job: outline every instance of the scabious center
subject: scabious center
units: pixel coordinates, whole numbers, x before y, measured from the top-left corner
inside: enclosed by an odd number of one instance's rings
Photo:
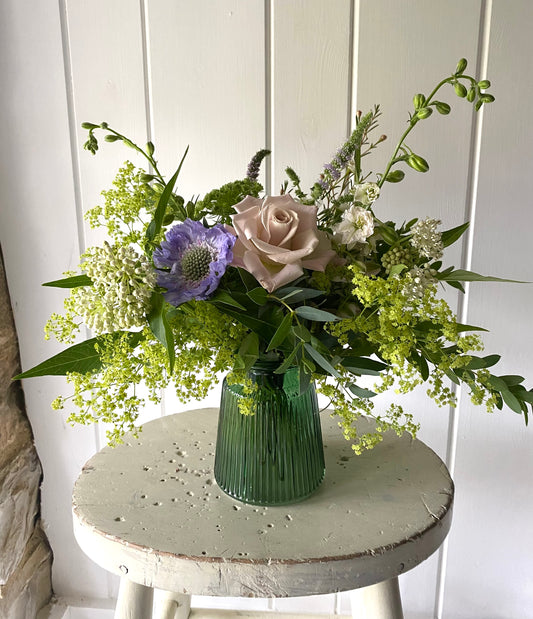
[[[212,251],[208,247],[202,246],[193,246],[184,253],[181,262],[181,268],[183,276],[186,280],[193,283],[201,281],[206,278],[209,274],[210,265],[213,259]]]

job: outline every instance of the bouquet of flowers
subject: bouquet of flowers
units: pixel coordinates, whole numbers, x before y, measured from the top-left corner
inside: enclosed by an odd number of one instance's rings
[[[460,324],[446,302],[437,296],[439,286],[448,285],[463,291],[464,281],[506,281],[443,265],[443,251],[467,230],[468,223],[441,232],[437,219],[414,219],[399,225],[381,218],[376,203],[384,188],[403,179],[407,168],[424,173],[430,168],[426,160],[411,150],[405,140],[416,125],[434,113],[449,114],[450,106],[436,98],[441,88],[451,84],[458,96],[474,104],[476,109],[493,101],[487,80],[478,81],[465,73],[467,62],[463,58],[452,75],[440,81],[429,95],[417,94],[405,129],[384,171],[374,175],[363,168],[366,158],[386,137],[371,140],[380,114],[379,105],[365,115],[358,113],[354,132],[320,173],[314,186],[306,193],[295,170],[289,168],[279,196],[264,196],[258,179],[260,164],[270,151],[260,150],[251,160],[245,177],[210,192],[201,199],[185,200],[175,189],[185,156],[168,182],[159,171],[152,142],[142,148],[105,123],[83,123],[90,133],[85,148],[95,154],[98,148],[97,130],[104,130],[107,142],[121,142],[139,152],[149,164],[146,172],[127,162],[119,171],[112,189],[103,192],[104,206],[91,209],[86,215],[91,227],[106,226],[110,241],[87,250],[81,257],[80,271],[44,285],[69,288],[64,315],[53,314],[46,326],[46,334],[72,346],[18,377],[64,374],[75,389],[71,398],[57,397],[52,406],[62,410],[70,399],[76,409],[68,420],[83,423],[102,421],[113,425],[107,436],[113,443],[134,426],[143,399],[136,388],[144,382],[149,399],[157,402],[171,383],[182,401],[204,397],[221,372],[229,373],[229,379],[253,390],[246,373],[259,360],[274,360],[278,374],[297,367],[301,392],[314,380],[320,392],[329,399],[345,435],[358,453],[377,444],[386,430],[417,432],[413,416],[396,404],[377,412],[372,397],[394,386],[402,394],[427,381],[428,395],[440,405],[454,404],[454,393],[448,382],[467,385],[473,401],[490,411],[506,406],[528,419],[528,406],[533,406],[533,392],[522,385],[523,377],[492,374],[499,355],[480,356],[479,327]],[[377,420],[376,433],[358,434],[356,420],[361,415],[373,416]],[[95,334],[93,338],[73,345],[83,323]],[[242,414],[254,412],[243,397]]]

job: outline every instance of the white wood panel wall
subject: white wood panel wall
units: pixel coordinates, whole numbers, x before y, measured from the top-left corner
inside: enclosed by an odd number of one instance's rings
[[[477,117],[450,92],[451,117],[432,118],[420,126],[410,144],[429,159],[432,169],[427,175],[408,174],[402,185],[388,186],[379,203],[380,213],[397,220],[429,215],[451,227],[471,216],[473,229],[463,246],[448,254],[453,263],[491,274],[533,281],[533,264],[530,256],[533,128],[528,116],[533,84],[531,67],[533,6],[529,0],[450,0],[444,4],[424,0],[196,0],[3,0],[0,4],[0,236],[19,335],[23,367],[29,367],[59,349],[42,341],[42,328],[49,314],[61,308],[62,293],[39,285],[76,266],[79,251],[101,239],[83,224],[83,212],[95,204],[122,161],[134,153],[106,144],[95,158],[82,149],[81,121],[108,121],[139,141],[155,140],[162,168],[171,174],[188,143],[191,147],[179,186],[184,195],[199,194],[242,174],[251,155],[264,145],[274,149],[263,180],[275,194],[290,163],[309,185],[349,131],[356,110],[382,103],[382,132],[390,136],[373,164],[378,171],[405,122],[413,93],[426,91],[464,55],[481,74],[487,69],[497,101]],[[464,399],[455,413],[429,405],[421,391],[408,401],[423,425],[421,437],[450,463],[457,485],[455,519],[447,547],[401,580],[407,619],[533,618],[533,528],[528,514],[532,511],[533,435],[512,412],[488,416]],[[47,405],[61,389],[61,379],[34,379],[24,384],[28,409],[44,469],[43,514],[54,551],[54,589],[59,596],[96,599],[114,596],[115,582],[79,552],[71,532],[70,491],[81,465],[102,444],[102,433],[92,428],[71,428]],[[488,326],[487,350],[504,354],[503,372],[533,374],[532,286],[474,285],[458,307],[467,321]],[[347,597],[330,595],[313,600],[254,601],[212,600],[218,607],[348,613]],[[144,418],[181,410],[170,395],[161,407],[147,409]]]

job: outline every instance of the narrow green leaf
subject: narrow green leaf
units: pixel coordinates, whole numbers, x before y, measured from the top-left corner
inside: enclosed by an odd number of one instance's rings
[[[346,357],[341,362],[343,366],[349,371],[355,374],[368,375],[379,375],[381,371],[382,371],[388,367],[386,363],[364,357]]]
[[[533,405],[533,391],[529,391],[521,385],[510,386],[510,391],[519,399],[523,401],[527,402]]]
[[[465,293],[465,289],[463,285],[459,282],[453,281],[447,281],[447,284],[452,287],[457,289],[464,293]]]
[[[377,395],[376,393],[370,390],[362,388],[355,384],[351,384],[350,383],[349,388],[352,393],[358,397],[363,398],[369,398],[373,397]]]
[[[491,367],[497,363],[501,358],[501,356],[496,354],[483,357],[472,356],[472,360],[465,366],[467,369],[474,370]]]
[[[329,312],[312,307],[308,306],[300,306],[295,309],[295,313],[302,318],[316,321],[321,322],[331,322],[340,320],[337,316]]]
[[[488,332],[488,330],[484,328],[476,326],[457,323],[456,327],[458,332],[471,331],[477,331]]]
[[[245,371],[249,371],[256,361],[259,355],[259,338],[257,334],[251,331],[243,340],[239,349],[239,356],[243,359]]]
[[[213,296],[208,300],[212,303],[222,303],[242,310],[246,310],[246,308],[233,298],[230,293],[220,290]]]
[[[247,296],[255,303],[258,305],[264,305],[267,301],[268,297],[268,293],[263,287],[257,287],[247,292]]]
[[[294,363],[293,363],[297,356],[301,350],[303,345],[302,343],[296,346],[295,346],[291,353],[287,356],[283,362],[274,372],[276,374],[281,374],[288,370]]]
[[[153,292],[151,300],[151,309],[147,317],[151,330],[158,340],[165,348],[169,357],[170,374],[173,373],[175,358],[175,345],[173,332],[168,321],[163,295],[161,293]]]
[[[512,410],[517,413],[522,414],[522,409],[519,400],[509,391],[505,389],[501,391],[501,395],[506,405]]]
[[[508,387],[518,385],[524,381],[525,379],[522,377],[518,375],[505,375],[498,377],[505,382]]]
[[[470,225],[468,221],[454,228],[442,232],[441,238],[444,248],[452,244],[458,240],[466,231]]]
[[[341,378],[341,375],[339,373],[323,355],[314,348],[311,344],[306,342],[304,345],[305,350],[314,361],[331,375],[337,378]]]
[[[253,275],[244,269],[238,267],[237,269],[240,277],[247,291],[257,288],[260,285]]]
[[[464,282],[480,281],[493,282],[525,283],[530,283],[522,281],[508,279],[504,279],[490,276],[484,276],[470,271],[459,269],[447,274],[441,273],[437,275],[438,279],[443,281]]]
[[[305,326],[301,325],[295,325],[292,329],[292,331],[296,337],[302,341],[306,342],[310,342],[312,337],[311,333],[310,332]]]
[[[80,274],[82,275],[77,275],[58,280],[51,281],[42,284],[42,286],[64,288],[72,288],[84,286],[88,286],[93,284],[92,280],[85,274]]]
[[[13,380],[43,376],[58,375],[65,375],[71,372],[76,372],[82,374],[97,371],[102,367],[102,364],[99,352],[96,349],[96,345],[103,339],[100,337],[96,337],[74,345],[68,348],[28,370],[14,377]],[[142,333],[134,333],[123,331],[119,331],[112,334],[113,338],[117,338],[128,333],[129,343],[132,349],[142,340]]]
[[[299,393],[300,395],[306,392],[310,384],[311,380],[311,375],[312,369],[308,374],[301,365],[299,368]],[[305,358],[303,361],[305,362]]]
[[[270,342],[276,330],[275,326],[260,319],[250,315],[247,313],[242,313],[227,307],[221,307],[220,309],[226,314],[234,318],[242,324],[258,334],[265,342]]]
[[[149,241],[152,241],[159,234],[165,214],[167,205],[187,154],[189,147],[187,147],[178,167],[178,168],[172,177],[166,185],[159,199],[153,218],[146,231],[146,236]]]
[[[288,313],[283,319],[273,336],[267,348],[267,352],[276,348],[281,345],[287,336],[290,330],[292,323],[292,314]]]
[[[324,295],[325,292],[314,289],[295,287],[286,287],[276,291],[276,295],[284,301],[288,303],[289,299],[291,303],[295,303],[310,299],[319,297]]]

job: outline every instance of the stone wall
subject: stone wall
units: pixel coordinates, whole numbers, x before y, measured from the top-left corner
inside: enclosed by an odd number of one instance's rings
[[[52,553],[41,527],[39,501],[39,488],[42,477],[41,466],[34,446],[31,428],[25,412],[24,401],[21,384],[10,379],[20,371],[19,352],[2,257],[0,252],[0,619],[35,619],[37,613],[51,598],[51,573]]]

